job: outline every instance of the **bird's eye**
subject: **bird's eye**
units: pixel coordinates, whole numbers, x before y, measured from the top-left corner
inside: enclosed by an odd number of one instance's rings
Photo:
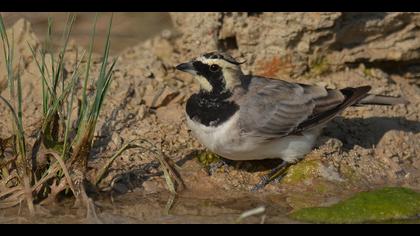
[[[220,67],[218,65],[214,64],[213,63],[210,67],[210,71],[213,72],[215,72],[219,71]]]

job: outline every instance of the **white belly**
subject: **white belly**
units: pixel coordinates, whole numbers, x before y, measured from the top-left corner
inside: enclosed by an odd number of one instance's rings
[[[299,136],[289,136],[268,141],[258,137],[250,136],[245,134],[241,134],[239,129],[237,128],[238,114],[235,114],[231,119],[216,127],[206,126],[192,120],[187,116],[187,124],[198,141],[211,151],[225,158],[233,160],[244,160],[281,159],[290,162],[294,162],[304,157],[304,155],[311,151],[317,138],[320,134],[321,128],[305,132]]]

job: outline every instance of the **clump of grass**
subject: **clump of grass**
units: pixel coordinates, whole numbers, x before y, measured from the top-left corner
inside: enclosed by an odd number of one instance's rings
[[[77,200],[89,203],[91,202],[86,194],[85,187],[88,160],[93,144],[95,130],[105,97],[110,86],[117,59],[110,60],[109,56],[112,15],[109,21],[104,50],[101,58],[99,72],[96,79],[96,88],[93,94],[89,94],[87,86],[92,83],[91,72],[93,48],[96,30],[97,14],[95,17],[90,40],[88,52],[83,52],[80,58],[76,53],[76,61],[70,79],[64,72],[64,65],[69,39],[76,16],[70,13],[62,37],[62,45],[57,56],[53,51],[51,46],[52,38],[52,21],[49,17],[46,39],[45,43],[38,49],[28,44],[40,74],[40,81],[42,89],[42,120],[33,146],[29,149],[26,141],[22,121],[22,90],[20,76],[20,71],[13,71],[13,47],[10,43],[0,14],[0,32],[3,44],[5,62],[8,75],[8,84],[10,96],[10,101],[0,96],[1,101],[9,108],[13,123],[13,137],[4,140],[0,139],[0,208],[15,206],[24,200],[27,202],[30,212],[34,212],[34,203],[40,203],[54,201],[58,195],[69,190],[73,193]],[[112,163],[122,152],[130,148],[136,148],[154,153],[160,162],[170,191],[176,194],[176,184],[182,182],[165,158],[162,152],[149,142],[145,140],[133,140],[122,147],[98,172],[95,179],[91,181],[93,185],[97,185],[101,180]],[[80,104],[75,106],[74,101],[78,99],[76,85],[82,84]],[[82,62],[86,63],[83,71],[81,67]],[[73,114],[77,107],[77,115]]]
[[[22,118],[22,91],[20,73],[15,73],[13,66],[14,56],[14,45],[9,40],[2,17],[0,17],[0,33],[3,44],[4,59],[7,73],[7,78],[9,91],[10,101],[1,96],[0,99],[5,103],[9,110],[12,119],[12,127],[14,135],[11,139],[13,140],[12,145],[14,152],[14,162],[16,171],[14,173],[10,173],[4,166],[0,166],[2,170],[1,174],[2,178],[6,178],[7,181],[3,183],[7,186],[11,181],[15,180],[21,185],[15,187],[13,191],[0,194],[0,199],[4,196],[15,194],[9,201],[2,202],[2,204],[8,205],[12,205],[20,203],[22,199],[17,197],[23,195],[26,200],[29,209],[32,215],[34,212],[34,208],[32,200],[32,194],[30,189],[31,175],[28,159],[26,155],[25,134],[24,134]]]

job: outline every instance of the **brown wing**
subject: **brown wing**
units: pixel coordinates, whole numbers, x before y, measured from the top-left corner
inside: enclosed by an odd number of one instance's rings
[[[371,87],[349,88],[341,90],[331,90],[316,86],[290,83],[285,81],[277,80],[271,80],[264,78],[253,78],[248,88],[248,92],[247,99],[242,102],[240,112],[240,125],[242,130],[249,135],[271,138],[279,137],[298,133],[325,123],[332,119],[344,109],[353,104],[365,96]]]

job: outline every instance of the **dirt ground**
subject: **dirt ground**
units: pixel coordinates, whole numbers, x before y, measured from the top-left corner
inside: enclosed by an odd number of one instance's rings
[[[172,223],[199,222],[218,223],[234,222],[241,212],[263,205],[266,209],[263,214],[246,218],[245,223],[298,223],[286,217],[289,212],[305,207],[330,205],[357,192],[385,186],[404,186],[420,190],[420,90],[417,80],[400,75],[392,75],[375,68],[367,68],[362,64],[356,67],[330,71],[321,75],[309,72],[297,78],[285,77],[281,79],[336,88],[351,86],[372,85],[372,93],[406,97],[411,103],[407,105],[351,107],[327,126],[315,149],[301,162],[291,168],[283,180],[254,193],[249,191],[271,167],[280,162],[272,161],[237,162],[219,169],[210,177],[206,169],[197,159],[198,153],[206,149],[191,136],[185,122],[184,108],[187,98],[199,88],[190,76],[176,71],[173,66],[185,60],[185,55],[180,55],[174,43],[177,35],[166,32],[120,53],[113,81],[101,115],[95,136],[95,146],[89,162],[90,175],[126,142],[140,138],[149,140],[162,149],[164,153],[181,167],[179,171],[187,189],[180,192],[168,214],[164,213],[169,195],[157,161],[152,154],[133,149],[127,151],[116,160],[100,186],[103,193],[96,199],[98,219],[106,223],[146,223],[151,222]],[[24,124],[27,135],[33,132],[41,114],[41,85],[35,64],[30,58],[29,52],[23,49],[18,51],[27,62],[22,76],[24,89]],[[75,209],[68,208],[65,202],[58,206],[44,206],[41,211],[46,217],[28,220],[24,215],[16,217],[19,208],[0,213],[0,222],[86,222]],[[24,21],[14,26],[20,29],[18,47],[24,48],[24,38],[39,42]],[[5,107],[0,106],[0,137],[6,137],[10,134],[9,119],[5,112]],[[75,53],[83,49],[78,45],[73,45],[69,52],[67,69],[70,73]],[[256,75],[262,71],[251,71]]]

